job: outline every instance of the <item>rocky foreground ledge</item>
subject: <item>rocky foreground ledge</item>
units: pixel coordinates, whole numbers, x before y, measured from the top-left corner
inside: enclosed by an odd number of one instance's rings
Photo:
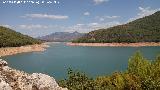
[[[8,66],[7,62],[1,59],[0,60],[0,90],[67,90],[67,88],[58,87],[60,86],[56,83],[55,79],[49,76],[44,74],[38,73],[29,74],[22,71],[17,70],[13,69]]]

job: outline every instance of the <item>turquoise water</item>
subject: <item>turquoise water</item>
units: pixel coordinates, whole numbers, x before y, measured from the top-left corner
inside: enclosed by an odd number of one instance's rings
[[[160,53],[160,47],[134,47],[136,48],[130,47],[87,47],[75,46],[77,47],[71,46],[67,46],[63,43],[51,43],[49,48],[46,51],[42,52],[38,52],[24,53],[11,56],[3,57],[9,64],[9,66],[10,66],[16,69],[22,70],[29,73],[37,72],[42,73],[48,74],[53,77],[57,79],[61,79],[65,78],[66,72],[68,68],[78,69],[79,70],[85,72],[90,76],[94,77],[98,75],[106,75],[111,74],[116,71],[124,71],[127,67],[128,60],[130,56],[134,54],[136,51],[140,50],[146,58],[153,59],[154,59],[157,54]]]

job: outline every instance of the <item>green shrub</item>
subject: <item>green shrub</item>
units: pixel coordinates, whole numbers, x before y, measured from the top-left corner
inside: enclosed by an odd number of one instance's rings
[[[95,86],[93,79],[88,77],[88,76],[85,75],[87,74],[81,73],[78,71],[74,71],[70,69],[68,69],[68,78],[64,80],[59,81],[60,86],[65,87],[66,87],[70,90],[94,90],[94,84]]]

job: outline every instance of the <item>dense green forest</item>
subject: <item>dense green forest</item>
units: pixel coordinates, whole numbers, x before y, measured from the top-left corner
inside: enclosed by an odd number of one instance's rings
[[[26,35],[22,35],[22,34],[17,32],[5,27],[1,26],[0,27],[0,47],[15,47],[27,45],[36,44],[40,44],[41,42],[42,41],[33,38]]]
[[[109,43],[114,42],[118,43],[123,42],[129,43],[142,42],[160,42],[160,11],[157,12],[149,16],[144,17],[131,22],[123,25],[120,25],[106,29],[101,29],[93,31],[90,32],[81,38],[78,39],[72,42],[81,43]]]
[[[68,71],[68,76],[66,79],[59,81],[59,85],[63,87],[67,87],[70,90],[160,90],[160,56],[157,56],[155,60],[148,60],[145,58],[143,56],[140,52],[136,52],[135,55],[134,55],[129,59],[128,66],[127,70],[123,72],[116,72],[109,76],[100,76],[94,79],[89,77],[84,73],[82,73],[78,71],[74,71],[70,69]]]

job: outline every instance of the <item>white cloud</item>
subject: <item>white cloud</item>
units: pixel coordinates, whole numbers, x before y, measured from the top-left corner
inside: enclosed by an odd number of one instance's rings
[[[152,9],[149,7],[145,8],[141,7],[139,7],[140,12],[133,18],[130,18],[129,21],[132,21],[143,17],[148,16],[155,13],[156,12],[160,10],[160,8],[156,9]]]
[[[99,23],[96,25],[91,27],[94,27],[94,31],[96,29],[107,28],[112,27],[118,25],[122,24],[121,23],[117,21],[109,21],[111,22]]]
[[[82,26],[86,24],[84,24],[77,24],[77,26]]]
[[[110,1],[108,0],[93,0],[96,5],[106,2]]]
[[[119,16],[96,16],[96,19],[99,19],[99,21],[105,21],[107,19],[116,19],[121,17]]]
[[[47,29],[49,27],[44,25],[40,25],[36,24],[38,25],[19,25],[18,28],[23,29],[29,30],[38,29]]]
[[[98,19],[100,20],[98,21],[102,21],[106,20],[102,17]]]
[[[121,17],[119,16],[105,16],[105,18],[113,19]]]
[[[28,18],[34,18],[47,19],[68,19],[70,17],[68,16],[60,15],[56,15],[42,14],[26,14],[23,16],[21,17]]]
[[[90,23],[85,24],[81,23],[71,26],[50,25],[34,24],[24,24],[12,26],[10,25],[1,25],[4,26],[12,28],[14,28],[12,29],[22,33],[26,35],[29,35],[33,37],[36,37],[50,34],[54,32],[64,32],[64,31],[68,32],[72,32],[76,31],[85,33],[95,30],[99,29],[104,28],[112,27],[113,26],[121,24],[117,21],[111,21],[113,22],[99,23],[96,22]]]
[[[87,25],[92,26],[97,26],[99,24],[97,23],[90,23]]]
[[[38,30],[50,30],[61,27],[57,25],[47,25],[33,24],[25,24],[23,25],[17,25],[16,28],[20,30],[35,30],[33,31]]]
[[[88,12],[86,12],[82,15],[89,16],[91,14]]]
[[[63,31],[66,27],[58,25],[51,25],[53,24],[48,25],[36,24],[24,24],[20,25],[17,25],[14,27],[14,31],[15,30],[24,34],[29,35],[33,37],[43,36],[46,35],[50,34],[54,32],[59,32]]]
[[[73,26],[67,27],[66,27],[65,31],[70,32],[78,31],[79,32],[85,32],[85,33],[95,30],[103,28],[108,28],[116,25],[120,25],[121,23],[117,21],[112,21],[110,22],[103,23],[99,23],[93,22],[95,23],[81,24],[77,24]]]
[[[11,28],[12,26],[7,24],[4,24],[0,25],[1,26],[8,27],[6,28]]]

